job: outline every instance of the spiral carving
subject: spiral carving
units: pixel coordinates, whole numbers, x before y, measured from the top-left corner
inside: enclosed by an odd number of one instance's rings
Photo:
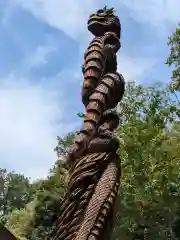
[[[96,36],[91,42],[84,55],[84,64],[82,70],[84,78],[82,89],[82,101],[86,109],[86,112],[83,125],[69,153],[67,160],[69,167],[68,189],[62,205],[60,209],[59,217],[57,223],[56,233],[54,239],[65,240],[97,240],[106,239],[108,226],[113,214],[113,208],[117,194],[120,181],[121,172],[120,167],[120,159],[116,152],[120,144],[114,135],[114,131],[117,127],[119,123],[119,117],[114,109],[123,96],[125,87],[125,82],[123,76],[117,72],[117,65],[116,54],[120,47],[120,37],[121,27],[120,22],[113,9],[107,9],[106,7],[89,16],[88,25],[88,30]]]

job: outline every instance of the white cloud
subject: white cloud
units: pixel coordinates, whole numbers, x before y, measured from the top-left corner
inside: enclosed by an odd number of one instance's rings
[[[150,0],[146,1],[142,0],[123,0],[118,2],[114,0],[109,1],[99,0],[100,1],[90,0],[86,1],[82,0],[78,0],[74,1],[68,0],[65,1],[61,0],[33,0],[29,1],[23,0],[14,0],[14,4],[15,3],[30,11],[38,18],[59,29],[63,31],[72,38],[76,38],[81,37],[86,38],[87,34],[87,29],[86,25],[87,19],[90,13],[94,12],[98,7],[103,7],[107,2],[109,6],[113,6],[117,9],[117,13],[121,16],[121,7],[123,6],[127,7],[129,11],[128,13],[135,21],[139,21],[140,24],[144,23],[149,24],[162,30],[167,27],[168,27],[167,23],[173,23],[178,24],[179,18],[180,0]]]
[[[148,57],[134,57],[126,55],[120,53],[118,56],[117,60],[118,62],[118,71],[123,74],[124,77],[126,81],[135,81],[144,74],[145,74],[145,72],[151,69],[155,64],[157,60],[156,58],[150,57],[146,58]]]
[[[87,33],[86,26],[87,18],[90,13],[100,6],[103,1],[101,0],[97,1],[93,0],[88,1],[80,0],[73,1],[69,0],[63,1],[65,0],[33,0],[29,1],[23,0],[14,0],[15,3],[30,11],[38,18],[44,21],[52,26],[62,30],[63,31],[68,35],[73,38],[82,37],[84,33]]]
[[[177,24],[179,20],[180,2],[179,0],[150,0],[146,1],[142,0],[124,0],[120,2],[120,3],[128,8],[130,16],[134,18],[134,20],[138,21],[141,23],[148,23],[156,27],[165,27],[166,24],[169,23]]]
[[[53,150],[56,145],[56,136],[59,134],[65,134],[69,130],[67,125],[62,126],[61,122],[63,109],[58,103],[60,102],[61,96],[57,91],[50,89],[44,85],[38,84],[38,85],[30,83],[27,79],[17,79],[12,75],[4,79],[0,79],[0,151],[1,167],[6,167],[10,170],[15,170],[33,178],[42,177],[47,175],[48,170],[52,165],[56,159],[55,153]]]
[[[98,1],[92,0],[87,1],[81,0],[72,1],[68,0],[64,1],[60,0],[33,0],[29,1],[23,0],[14,0],[17,4],[30,11],[38,18],[55,27],[63,31],[72,38],[78,39],[83,47],[88,43],[90,35],[87,30],[86,24],[89,13],[94,12],[96,9],[105,5],[105,1],[103,0]],[[122,7],[125,6],[128,10],[128,15],[141,24],[147,23],[146,27],[150,26],[154,28],[153,34],[162,37],[164,32],[168,37],[167,30],[171,31],[169,23],[176,23],[179,19],[180,0],[150,0],[146,1],[142,0],[123,0],[119,2],[112,0],[107,2],[109,6],[114,6],[119,16],[121,16]],[[141,55],[142,51],[141,50],[138,57],[131,57],[124,54],[119,56],[119,68],[128,79],[139,77],[146,71],[151,69],[156,60],[156,52],[153,58],[151,51],[149,51],[150,56],[144,57]]]
[[[56,52],[57,52],[57,45],[53,39],[51,37],[47,36],[46,39],[46,43],[43,45],[39,45],[32,51],[31,52],[29,51],[26,52],[26,55],[21,64],[21,69],[17,69],[17,71],[21,72],[21,75],[28,72],[33,68],[35,67],[37,68],[43,65],[49,64],[48,63],[48,55],[52,54]]]
[[[26,68],[27,66],[28,70],[32,68],[33,67],[37,67],[41,65],[47,64],[47,59],[46,59],[48,54],[51,53],[57,49],[50,45],[47,45],[43,46],[39,46],[35,49],[36,50],[28,55],[26,60],[25,63],[26,66],[23,66]]]

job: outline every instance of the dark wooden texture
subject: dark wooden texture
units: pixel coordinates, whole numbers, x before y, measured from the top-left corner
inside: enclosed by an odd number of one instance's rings
[[[8,229],[1,224],[0,225],[0,240],[18,240]]]

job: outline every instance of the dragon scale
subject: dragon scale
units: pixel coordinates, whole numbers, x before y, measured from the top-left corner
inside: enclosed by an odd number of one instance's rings
[[[121,100],[123,96],[125,87],[125,82],[123,76],[117,72],[117,65],[116,54],[120,47],[120,37],[121,27],[119,19],[115,14],[114,9],[107,9],[106,7],[90,15],[88,22],[88,30],[95,36],[89,45],[84,55],[84,63],[82,69],[84,80],[82,88],[82,101],[85,107],[86,112],[83,125],[68,154],[67,161],[69,167],[68,188],[58,216],[56,231],[54,239],[63,240],[100,240],[107,239],[111,231],[112,227],[110,223],[113,217],[113,209],[117,194],[121,176],[120,159],[116,152],[119,146],[119,143],[114,134],[114,130],[118,127],[119,119],[115,110],[112,110]]]

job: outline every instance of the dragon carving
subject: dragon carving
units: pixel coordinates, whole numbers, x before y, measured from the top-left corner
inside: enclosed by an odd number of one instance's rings
[[[108,239],[110,232],[113,215],[113,208],[118,190],[121,172],[120,165],[120,158],[116,152],[118,148],[119,144],[113,132],[117,127],[119,123],[119,119],[115,110],[113,110],[124,95],[125,83],[123,76],[117,72],[117,65],[116,54],[120,47],[120,40],[121,26],[118,16],[116,16],[113,8],[110,9],[104,8],[89,16],[88,25],[88,30],[95,36],[89,45],[84,55],[84,63],[82,69],[84,80],[82,88],[82,101],[86,109],[86,112],[83,125],[68,155],[67,160],[69,167],[68,189],[65,198],[61,207],[57,224],[56,233],[54,239],[63,240],[95,240]]]

